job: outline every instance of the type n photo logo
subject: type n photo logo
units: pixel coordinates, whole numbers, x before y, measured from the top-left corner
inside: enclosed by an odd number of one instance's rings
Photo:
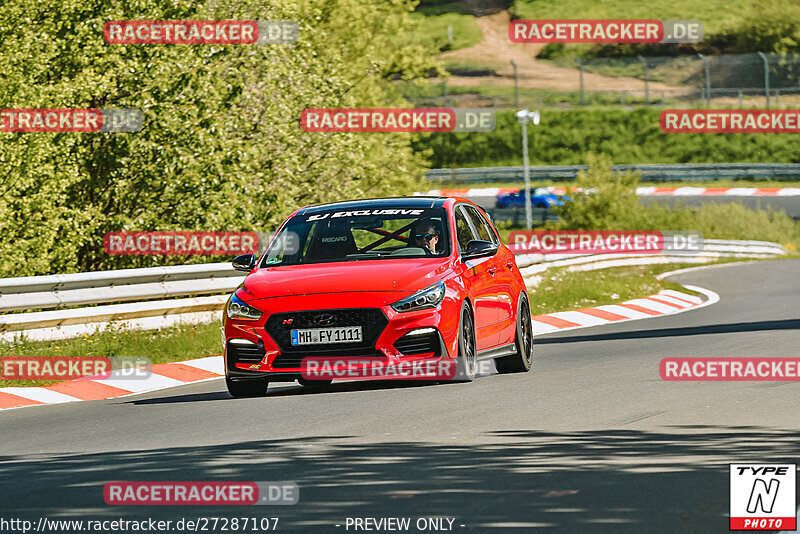
[[[730,530],[796,530],[795,508],[796,504],[796,464],[730,464]]]

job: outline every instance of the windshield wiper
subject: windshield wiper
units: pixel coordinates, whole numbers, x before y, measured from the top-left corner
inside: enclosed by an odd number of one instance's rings
[[[368,253],[357,253],[349,254],[344,257],[347,259],[352,259],[356,260],[365,259],[380,259],[385,255],[377,252],[370,252]]]

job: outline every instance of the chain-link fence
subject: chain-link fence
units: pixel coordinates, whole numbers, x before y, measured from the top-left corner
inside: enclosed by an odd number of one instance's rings
[[[418,106],[518,108],[523,107],[571,107],[583,105],[653,105],[683,107],[712,106],[755,107],[800,107],[800,55],[754,54],[707,56],[699,54],[692,56],[601,58],[560,58],[549,60],[511,61],[507,64],[479,65],[473,69],[463,64],[451,69],[449,80],[435,79],[426,90],[407,91],[407,97]]]

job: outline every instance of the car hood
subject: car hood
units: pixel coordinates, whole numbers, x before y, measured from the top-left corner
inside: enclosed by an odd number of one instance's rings
[[[450,258],[416,258],[400,260],[373,260],[270,267],[260,269],[248,275],[244,282],[244,287],[251,295],[242,295],[246,301],[275,297],[329,293],[374,292],[400,292],[409,294],[426,287],[441,279],[450,268]]]

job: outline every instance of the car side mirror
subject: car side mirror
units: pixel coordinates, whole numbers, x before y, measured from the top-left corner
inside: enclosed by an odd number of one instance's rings
[[[471,259],[490,256],[494,256],[498,250],[498,246],[494,242],[479,240],[472,240],[468,242],[466,249],[462,254],[461,259],[464,261]]]
[[[232,265],[235,270],[241,271],[248,272],[252,270],[256,263],[256,259],[255,255],[251,254],[243,254],[245,255],[240,255],[234,258],[232,262]]]

